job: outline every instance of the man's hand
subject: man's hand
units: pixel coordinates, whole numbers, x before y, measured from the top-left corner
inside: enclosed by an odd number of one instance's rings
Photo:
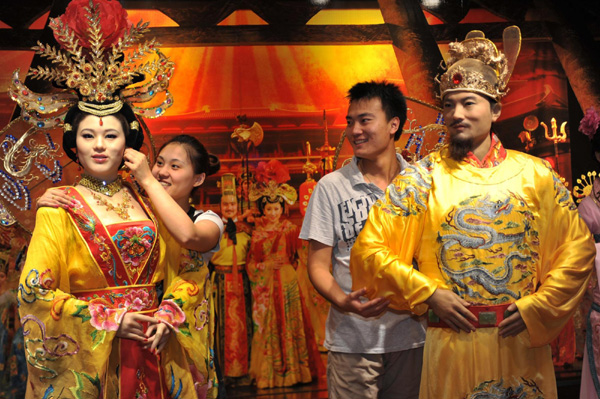
[[[468,321],[476,322],[478,321],[477,317],[466,308],[471,304],[449,290],[439,288],[425,301],[438,317],[446,323],[451,328],[456,332],[463,330],[467,332],[475,331],[475,327]]]
[[[363,302],[359,299],[367,293],[366,287],[359,290],[354,291],[347,295],[343,302],[340,305],[341,310],[358,314],[364,317],[374,317],[379,315],[386,311],[390,301],[382,297],[373,299],[366,302]]]
[[[505,338],[517,335],[526,329],[525,323],[515,303],[511,303],[507,309],[510,312],[514,312],[512,315],[505,319],[498,325],[499,329],[499,333],[501,337]]]

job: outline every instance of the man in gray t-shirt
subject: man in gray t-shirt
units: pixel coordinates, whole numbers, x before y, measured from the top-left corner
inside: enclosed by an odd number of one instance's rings
[[[367,218],[371,205],[384,194],[385,189],[393,179],[408,163],[395,152],[395,142],[399,137],[406,118],[406,102],[398,87],[390,83],[364,82],[351,87],[348,94],[349,104],[346,134],[355,154],[351,163],[321,179],[312,194],[299,238],[309,240],[308,272],[314,286],[332,305],[327,321],[325,345],[329,352],[327,376],[330,399],[355,397],[378,398],[418,398],[425,330],[423,321],[409,314],[386,309],[390,302],[381,297],[368,301],[364,299],[365,289],[351,292],[352,281],[349,269],[350,251]]]

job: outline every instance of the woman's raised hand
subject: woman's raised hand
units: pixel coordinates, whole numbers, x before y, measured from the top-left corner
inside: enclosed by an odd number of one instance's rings
[[[132,174],[138,182],[143,188],[148,179],[154,179],[151,172],[147,157],[142,153],[131,148],[127,148],[124,153],[124,163],[130,170]]]

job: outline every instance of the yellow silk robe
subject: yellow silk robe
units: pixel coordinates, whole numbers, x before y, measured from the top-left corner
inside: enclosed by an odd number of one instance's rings
[[[172,398],[191,399],[217,398],[218,383],[214,361],[214,345],[215,315],[213,297],[213,290],[208,265],[204,260],[202,253],[184,248],[167,232],[164,237],[168,262],[164,284],[165,290],[163,300],[172,300],[179,306],[186,316],[185,322],[180,325],[175,339],[170,339],[161,358],[161,362],[163,369],[172,374],[167,376],[167,381],[175,381],[175,388],[170,391]],[[166,231],[165,226],[161,223],[161,231]]]
[[[250,287],[245,267],[247,254],[250,246],[251,236],[240,228],[247,228],[240,222],[236,236],[236,245],[229,237],[229,232],[224,233],[220,242],[220,250],[213,255],[211,261],[215,266],[214,278],[215,300],[215,308],[217,316],[217,333],[215,346],[218,350],[219,362],[225,377],[243,377],[248,375],[250,352],[250,346],[252,338],[251,303]],[[235,262],[237,270],[232,268]]]
[[[425,301],[438,288],[450,289],[474,305],[495,305],[515,302],[528,329],[515,337],[500,338],[497,327],[477,329],[474,333],[456,332],[448,328],[427,328],[420,398],[470,398],[477,394],[488,393],[503,395],[511,391],[531,398],[556,398],[556,386],[549,343],[559,332],[574,311],[583,294],[593,266],[595,250],[591,235],[578,214],[569,193],[546,161],[514,151],[508,151],[506,159],[494,168],[478,168],[466,162],[456,162],[447,156],[446,147],[405,170],[388,188],[384,197],[372,207],[368,220],[352,250],[351,267],[354,289],[367,287],[370,297],[384,296],[391,300],[392,307],[421,314],[427,312]],[[412,266],[413,257],[418,262],[418,270]]]
[[[123,398],[125,388],[141,398],[198,398],[197,392],[206,392],[209,385],[208,378],[193,379],[194,371],[187,359],[191,357],[203,365],[204,350],[194,339],[207,317],[200,293],[204,293],[204,283],[197,266],[179,267],[184,262],[179,245],[165,245],[166,230],[156,235],[157,222],[148,205],[137,195],[138,200],[151,219],[104,226],[75,188],[62,188],[79,204],[68,212],[63,209],[41,208],[37,211],[35,228],[28,251],[18,290],[19,311],[24,328],[25,350],[29,368],[26,399],[72,398],[76,399]],[[160,357],[151,356],[133,341],[116,338],[116,332],[124,314],[130,310],[156,316],[176,327]],[[127,371],[124,366],[132,357],[154,362],[161,375],[153,380],[140,369]],[[154,284],[165,279],[164,300],[159,304]],[[119,229],[124,226],[116,235],[110,232]]]

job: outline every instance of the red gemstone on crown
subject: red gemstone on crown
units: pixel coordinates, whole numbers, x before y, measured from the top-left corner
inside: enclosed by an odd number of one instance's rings
[[[457,85],[461,83],[463,79],[463,78],[462,74],[458,73],[455,73],[452,77],[452,81],[454,85]]]

